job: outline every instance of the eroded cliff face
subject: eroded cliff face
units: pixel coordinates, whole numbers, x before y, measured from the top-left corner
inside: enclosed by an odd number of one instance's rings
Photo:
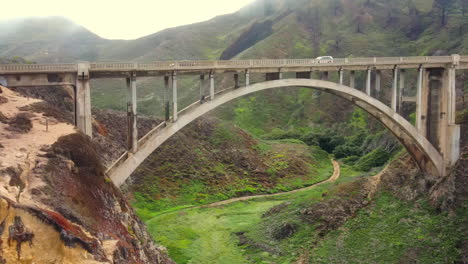
[[[91,140],[87,137],[77,132],[73,126],[51,113],[44,102],[24,97],[1,86],[0,102],[0,263],[173,263],[164,252],[164,248],[155,246],[144,225],[138,218],[121,193],[104,174],[104,168]]]

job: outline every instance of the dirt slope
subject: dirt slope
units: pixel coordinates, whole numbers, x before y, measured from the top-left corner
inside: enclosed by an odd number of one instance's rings
[[[39,109],[31,105],[42,104],[41,111],[45,109],[42,101],[24,97],[4,87],[0,87],[0,252],[0,263],[173,263],[163,252],[164,248],[158,248],[154,245],[145,228],[121,194],[104,175],[104,168],[91,140],[76,131],[72,125],[33,111]]]

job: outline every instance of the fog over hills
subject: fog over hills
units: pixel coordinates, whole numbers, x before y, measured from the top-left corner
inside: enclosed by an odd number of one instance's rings
[[[277,0],[266,2],[259,0],[232,14],[218,16],[208,21],[168,29],[133,40],[106,40],[62,17],[28,18],[0,22],[0,57],[20,56],[36,62],[70,62],[78,60],[132,60],[143,61],[183,59],[187,60],[204,59],[229,59],[233,57],[250,58],[279,58],[287,57],[302,58],[328,54],[336,56],[380,56],[403,55],[430,55],[437,52],[450,53],[463,53],[468,45],[466,32],[467,18],[465,1],[448,1],[450,5],[446,7],[437,3],[445,1],[418,0],[404,1],[364,0],[360,1],[340,0],[327,1],[321,0]],[[419,48],[424,43],[424,49]]]

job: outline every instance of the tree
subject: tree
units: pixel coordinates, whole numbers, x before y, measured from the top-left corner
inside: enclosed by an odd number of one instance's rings
[[[441,23],[441,26],[446,26],[447,22],[447,17],[451,8],[455,2],[455,0],[435,0],[434,3],[433,7],[436,9],[439,15]]]

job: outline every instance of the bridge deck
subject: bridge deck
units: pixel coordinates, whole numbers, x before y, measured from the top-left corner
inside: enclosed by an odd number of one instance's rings
[[[392,69],[396,64],[400,68],[418,68],[421,64],[425,67],[442,67],[453,62],[453,56],[427,56],[423,57],[383,57],[361,58],[335,58],[333,62],[327,63],[314,59],[272,59],[250,60],[230,60],[208,61],[168,61],[144,62],[91,62],[89,70],[92,77],[111,77],[115,74],[131,72],[147,73],[145,75],[153,75],[147,72],[157,71],[164,72],[171,71],[186,72],[188,73],[213,70],[224,71],[242,71],[248,69],[254,72],[278,71],[279,68],[283,71],[315,70],[319,71],[344,69],[345,70],[360,70],[369,68],[376,69]],[[0,75],[19,74],[50,73],[76,73],[78,70],[78,64],[10,64],[0,65]],[[464,69],[468,69],[468,56],[460,56],[460,63],[457,68]]]

